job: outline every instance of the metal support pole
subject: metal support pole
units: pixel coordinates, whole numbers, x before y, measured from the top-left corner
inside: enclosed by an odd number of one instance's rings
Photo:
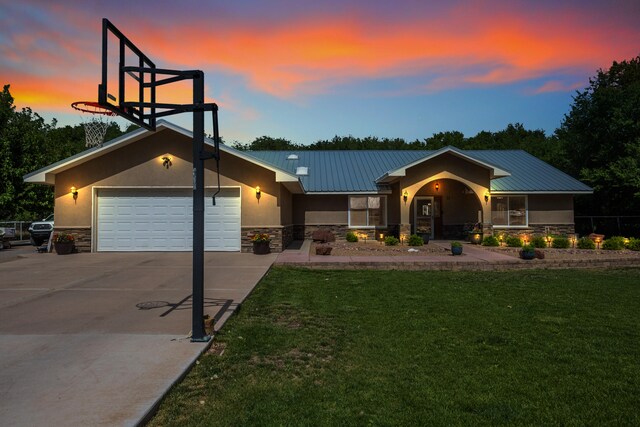
[[[204,108],[196,108],[193,113],[193,243],[193,282],[192,299],[193,303],[192,310],[192,342],[204,342],[209,341],[210,337],[206,335],[204,324],[204,160],[202,154],[204,150]],[[193,104],[201,107],[204,103],[204,73],[200,71],[193,78]]]

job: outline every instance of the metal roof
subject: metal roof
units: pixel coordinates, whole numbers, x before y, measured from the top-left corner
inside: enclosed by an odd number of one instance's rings
[[[298,166],[308,166],[308,175],[299,177],[306,192],[377,192],[376,180],[387,173],[433,155],[437,151],[391,150],[348,150],[318,151],[293,151],[249,151],[248,154],[274,166],[294,174]],[[493,165],[509,172],[510,176],[496,178],[491,181],[491,192],[501,192],[581,193],[593,191],[590,187],[526,152],[522,150],[464,150],[454,149],[482,163]],[[297,154],[298,160],[286,160],[290,154]]]

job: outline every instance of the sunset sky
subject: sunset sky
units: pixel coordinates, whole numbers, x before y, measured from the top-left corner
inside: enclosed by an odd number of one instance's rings
[[[97,101],[101,54],[101,19],[106,16],[161,68],[204,70],[207,101],[219,103],[221,132],[226,142],[249,142],[263,134],[306,144],[340,135],[416,138],[422,139],[440,131],[458,130],[471,137],[481,130],[500,130],[510,123],[522,122],[527,128],[553,132],[568,111],[576,90],[584,89],[597,70],[640,54],[640,1],[616,1],[430,1],[408,0],[382,1],[160,1],[70,1],[0,0],[0,84],[10,84],[17,107],[30,107],[49,121],[55,117],[61,125],[78,123],[82,118],[69,107],[74,100]],[[189,85],[176,85],[157,101],[190,102]],[[191,114],[183,114],[168,119],[190,130]]]

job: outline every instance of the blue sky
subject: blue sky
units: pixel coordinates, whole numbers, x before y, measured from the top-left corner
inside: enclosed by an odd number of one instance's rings
[[[513,122],[552,133],[569,110],[575,91],[584,89],[598,69],[640,55],[640,1],[509,1],[464,1],[442,2],[418,1],[291,1],[177,2],[73,1],[61,2],[0,0],[0,76],[3,84],[10,84],[17,107],[30,107],[48,120],[56,117],[61,125],[78,123],[82,118],[71,109],[70,102],[81,100],[96,101],[100,69],[101,18],[107,17],[162,68],[201,69],[205,72],[207,101],[219,103],[221,133],[226,141],[248,142],[261,135],[286,138],[299,143],[309,143],[339,135],[401,137],[408,140],[421,139],[441,131],[458,130],[470,136],[482,130],[498,131]],[[178,85],[158,101],[190,102],[189,85]],[[169,118],[185,128],[192,128],[189,113]]]

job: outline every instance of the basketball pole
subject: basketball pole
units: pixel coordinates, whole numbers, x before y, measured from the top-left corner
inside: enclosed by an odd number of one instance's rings
[[[193,236],[193,274],[192,299],[193,303],[192,310],[192,342],[206,342],[211,339],[206,334],[204,326],[204,194],[204,131],[204,75],[203,71],[197,71],[193,78],[193,103],[194,107],[193,116]]]

